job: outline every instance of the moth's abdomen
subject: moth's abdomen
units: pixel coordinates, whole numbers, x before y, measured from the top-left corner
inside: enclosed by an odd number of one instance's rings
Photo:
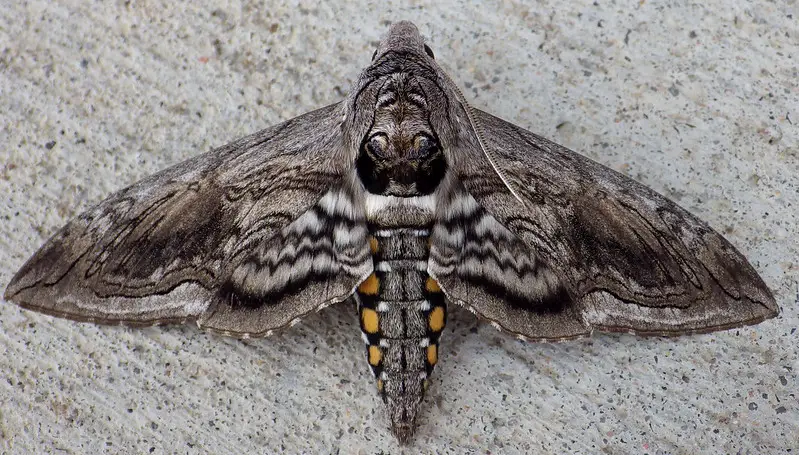
[[[429,229],[402,228],[386,229],[372,228],[370,244],[374,259],[374,272],[358,287],[357,296],[360,321],[364,339],[367,345],[367,360],[377,380],[378,391],[386,404],[394,432],[401,441],[408,438],[413,430],[414,421],[431,373],[438,359],[438,342],[446,321],[446,307],[444,298],[438,285],[427,273],[427,263],[429,255]]]

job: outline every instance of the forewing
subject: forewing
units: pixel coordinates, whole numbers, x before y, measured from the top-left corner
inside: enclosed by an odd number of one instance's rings
[[[477,144],[477,137],[464,137],[450,162],[464,187],[482,208],[526,246],[521,254],[534,256],[549,267],[565,288],[569,298],[562,311],[575,311],[585,326],[602,331],[626,331],[647,335],[670,335],[711,331],[758,323],[779,313],[771,293],[746,259],[727,241],[703,222],[656,192],[616,172],[536,135],[481,111],[472,110],[473,121],[486,152]],[[520,331],[519,324],[503,316],[492,320],[501,326],[528,337],[549,339],[559,329],[532,324]],[[468,292],[454,297],[471,304],[479,314],[501,302],[470,301]],[[565,338],[573,335],[572,325],[560,330]],[[458,276],[438,277],[444,281]]]
[[[316,206],[327,192],[339,190],[353,160],[344,147],[340,128],[341,110],[339,105],[332,105],[288,121],[162,171],[115,194],[65,225],[20,269],[6,289],[5,298],[30,309],[70,319],[137,325],[196,320],[210,328],[241,335],[263,334],[341,295],[332,296],[341,286],[332,286],[329,292],[320,292],[318,286],[303,290],[281,288],[281,280],[262,272],[260,281],[248,282],[247,295],[268,295],[271,313],[245,325],[239,314],[252,315],[251,308],[238,305],[230,297],[238,290],[237,271],[253,260],[254,252],[266,255],[283,249],[275,244],[277,238],[303,235],[304,213]],[[339,269],[330,266],[328,278],[340,280]],[[323,271],[313,281],[324,284]],[[228,295],[219,291],[228,284]],[[261,293],[259,286],[270,291]]]

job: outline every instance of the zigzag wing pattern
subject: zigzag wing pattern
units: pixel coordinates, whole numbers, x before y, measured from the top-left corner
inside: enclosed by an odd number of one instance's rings
[[[349,185],[343,184],[329,192],[315,205],[286,227],[277,235],[257,246],[247,259],[233,269],[229,277],[220,287],[220,300],[214,308],[197,320],[200,327],[232,336],[269,336],[274,330],[297,322],[301,316],[345,299],[353,293],[356,286],[372,272],[373,264],[369,249],[368,236],[362,204],[355,204],[357,194],[351,190]]]
[[[438,220],[432,232],[429,273],[436,278],[448,297],[501,328],[523,338],[542,340],[572,338],[589,334],[590,330],[576,311],[573,300],[556,274],[539,256],[480,206],[457,182],[439,209],[437,216]]]

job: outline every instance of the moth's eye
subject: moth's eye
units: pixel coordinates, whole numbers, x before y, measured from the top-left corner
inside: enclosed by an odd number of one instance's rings
[[[377,55],[378,51],[376,48],[372,56],[371,60],[374,61]]]
[[[436,59],[432,50],[429,46],[425,44],[424,47],[424,49],[428,56],[429,56],[434,59]]]
[[[367,152],[376,157],[382,158],[386,157],[388,146],[388,139],[385,133],[376,133],[370,138],[366,144]]]
[[[411,158],[425,158],[432,154],[437,148],[437,144],[434,139],[425,134],[418,134],[414,139],[414,149],[411,153]]]

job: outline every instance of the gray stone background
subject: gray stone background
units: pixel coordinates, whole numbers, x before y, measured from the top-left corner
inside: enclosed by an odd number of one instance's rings
[[[742,250],[774,291],[783,314],[758,326],[708,335],[669,339],[641,339],[626,335],[598,335],[589,340],[560,344],[525,344],[500,334],[463,311],[453,311],[415,442],[406,453],[777,454],[799,449],[798,334],[799,86],[799,8],[795,0],[762,2],[555,1],[486,3],[457,0],[434,2],[325,3],[208,1],[79,2],[75,0],[4,2],[0,14],[0,287],[56,228],[104,196],[166,166],[343,97],[391,22],[406,18],[417,23],[441,62],[475,105],[557,141],[662,192],[708,222]],[[3,302],[0,306],[0,453],[399,453],[368,370],[354,310],[349,304],[330,308],[275,338],[243,342],[204,334],[193,327],[133,329],[74,323],[32,313]]]

